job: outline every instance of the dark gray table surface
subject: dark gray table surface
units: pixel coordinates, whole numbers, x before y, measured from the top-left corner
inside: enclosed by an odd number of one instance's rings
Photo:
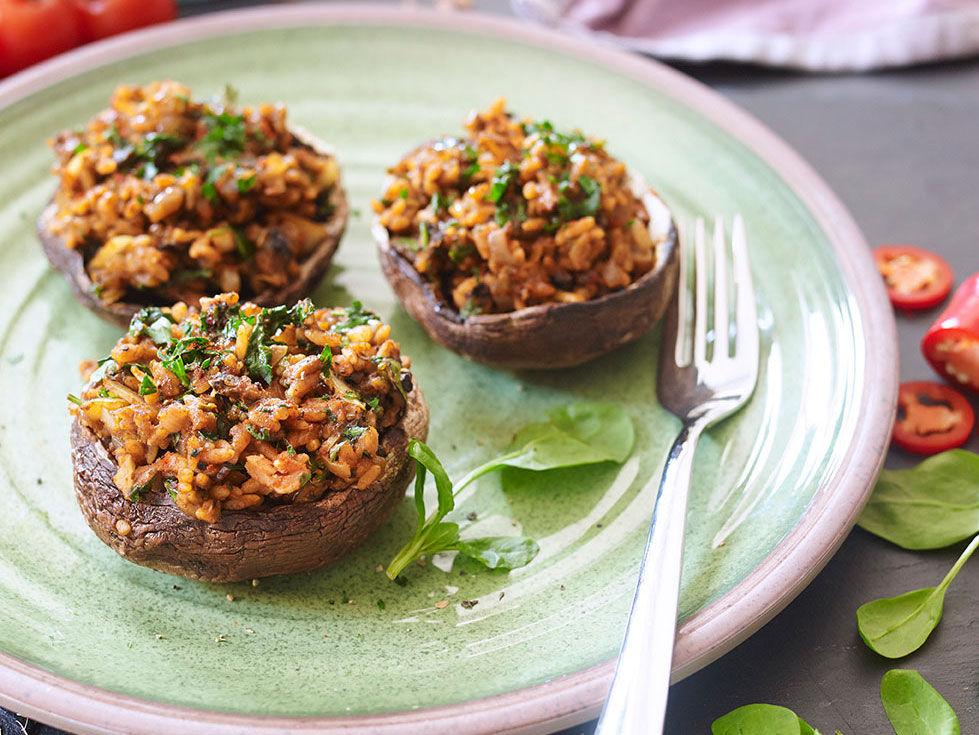
[[[729,65],[681,66],[682,70],[727,96],[772,128],[815,167],[851,211],[871,245],[907,242],[931,249],[947,257],[960,281],[979,269],[979,60],[856,76],[814,76]],[[897,663],[877,657],[861,643],[855,627],[855,609],[865,601],[938,584],[963,547],[933,552],[907,552],[856,529],[813,583],[767,626],[732,652],[671,688],[666,730],[669,735],[707,735],[712,720],[745,703],[768,702],[790,707],[825,734],[839,730],[845,735],[871,735],[892,733],[879,700],[880,677],[890,668],[916,668],[957,710],[964,735],[979,732],[979,559],[964,568],[948,592],[943,621],[923,648]],[[938,311],[911,318],[898,316],[901,380],[934,378],[919,352],[919,340]],[[0,711],[1,734],[59,735],[61,731]],[[886,462],[890,468],[912,466],[918,459],[892,450]],[[595,723],[587,723],[559,735],[591,735]],[[483,2],[484,9],[505,13],[503,2]],[[979,452],[979,439],[973,436],[966,448]],[[248,2],[221,2],[214,5],[228,7]]]

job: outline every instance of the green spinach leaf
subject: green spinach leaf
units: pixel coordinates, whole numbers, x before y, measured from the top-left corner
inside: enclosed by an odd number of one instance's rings
[[[484,537],[466,540],[460,540],[455,547],[464,555],[480,562],[487,567],[493,569],[500,568],[511,569],[523,567],[530,563],[537,555],[540,549],[536,541],[528,537]]]
[[[960,724],[954,711],[944,698],[916,671],[910,670],[894,669],[885,673],[881,683],[881,699],[889,720],[896,735],[961,735]]]
[[[616,404],[601,402],[587,402],[552,409],[548,414],[548,421],[528,424],[516,434],[507,452],[470,472],[459,484],[459,490],[479,477],[504,466],[537,471],[608,461],[622,462],[631,454],[634,442],[634,430],[632,422],[624,410]]]
[[[956,449],[930,457],[912,469],[882,472],[869,502],[857,522],[861,527],[899,546],[909,549],[933,549],[948,546],[979,533],[979,455]]]
[[[949,586],[962,567],[979,545],[979,536],[976,536],[962,553],[959,558],[937,587],[920,589],[892,598],[885,598],[866,603],[857,610],[858,630],[866,645],[879,654],[888,658],[899,658],[907,655],[918,649],[926,640],[941,619],[945,594]]]
[[[791,710],[780,706],[768,704],[750,704],[738,708],[712,722],[711,729],[712,735],[806,735],[816,732]]]
[[[418,516],[418,524],[414,536],[396,555],[387,568],[388,577],[395,580],[406,566],[421,555],[440,551],[457,550],[491,568],[515,568],[528,564],[540,550],[535,540],[525,537],[491,537],[460,540],[458,524],[442,521],[455,508],[455,495],[483,474],[508,466],[532,470],[542,470],[608,461],[623,461],[632,451],[634,432],[631,421],[623,409],[610,403],[582,403],[551,410],[548,421],[530,424],[517,433],[508,452],[470,471],[459,483],[454,484],[433,451],[421,442],[411,441],[408,454],[416,461],[415,505]],[[424,497],[424,484],[428,471],[434,476],[438,500],[437,510],[426,517]]]

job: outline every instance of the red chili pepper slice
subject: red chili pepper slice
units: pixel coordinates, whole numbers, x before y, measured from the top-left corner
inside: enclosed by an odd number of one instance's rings
[[[966,280],[955,292],[949,304],[927,331],[922,339],[921,348],[926,359],[940,375],[958,387],[979,392],[979,272]]]
[[[931,308],[941,303],[947,296],[950,291],[954,278],[951,267],[943,258],[926,250],[908,245],[889,245],[876,248],[873,252],[874,259],[886,285],[889,298],[895,308],[905,310],[921,310]]]
[[[975,421],[975,413],[967,399],[957,391],[943,384],[927,381],[913,381],[902,384],[899,389],[898,402],[898,415],[892,438],[894,444],[907,451],[919,454],[933,454],[963,445],[971,434]]]

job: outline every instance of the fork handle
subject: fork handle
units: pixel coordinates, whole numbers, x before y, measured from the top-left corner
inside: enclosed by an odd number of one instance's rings
[[[661,735],[663,730],[676,627],[676,619],[681,571],[686,510],[693,462],[697,441],[704,428],[704,422],[695,420],[684,426],[671,449],[664,466],[625,637],[619,655],[610,691],[595,735]]]

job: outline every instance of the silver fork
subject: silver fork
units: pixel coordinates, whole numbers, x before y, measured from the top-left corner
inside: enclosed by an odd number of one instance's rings
[[[731,335],[728,258],[722,219],[715,220],[712,257],[708,256],[703,219],[697,219],[694,238],[695,284],[692,309],[693,335],[690,331],[691,307],[687,276],[687,259],[681,249],[677,303],[666,315],[657,387],[659,401],[684,423],[670,451],[663,470],[629,621],[608,697],[595,735],[658,735],[663,729],[675,634],[687,501],[696,442],[704,430],[743,407],[755,388],[759,363],[757,315],[743,222],[738,215],[733,221],[731,242],[734,290],[735,334]],[[708,326],[709,283],[713,284],[713,329]],[[707,278],[711,262],[714,278]]]

